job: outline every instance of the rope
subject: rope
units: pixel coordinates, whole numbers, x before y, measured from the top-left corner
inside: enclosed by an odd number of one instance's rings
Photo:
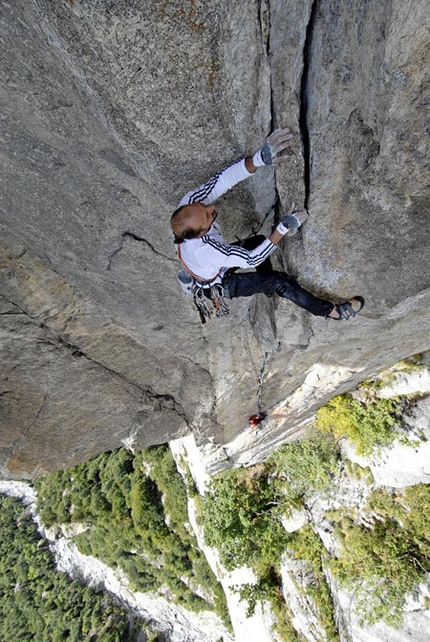
[[[258,234],[262,228],[264,224],[270,215],[275,209],[275,205],[272,205],[270,209],[265,214],[257,228],[254,225],[251,229],[252,235],[255,235],[254,236]],[[251,234],[247,237],[248,239],[251,235]]]

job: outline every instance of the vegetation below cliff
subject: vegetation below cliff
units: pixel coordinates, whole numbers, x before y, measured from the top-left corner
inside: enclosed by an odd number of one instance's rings
[[[258,600],[269,600],[278,619],[278,633],[283,633],[283,639],[289,642],[297,639],[296,633],[286,629],[288,607],[282,598],[281,555],[286,551],[289,556],[307,562],[313,574],[312,585],[308,587],[308,594],[314,601],[320,622],[326,632],[328,641],[337,639],[333,603],[327,581],[328,570],[344,585],[358,591],[361,622],[369,624],[383,619],[391,626],[401,626],[405,596],[430,572],[430,551],[428,506],[430,502],[430,486],[422,484],[396,492],[386,489],[377,489],[371,492],[361,515],[354,509],[327,510],[326,517],[332,522],[340,547],[339,556],[331,558],[318,534],[308,524],[293,533],[287,533],[282,526],[282,517],[294,508],[305,508],[317,489],[325,493],[343,475],[355,474],[366,475],[366,471],[356,466],[351,474],[347,462],[338,462],[337,472],[331,467],[336,458],[336,444],[332,441],[333,451],[330,461],[324,460],[327,443],[321,449],[319,437],[286,447],[264,466],[230,471],[222,474],[213,482],[212,491],[204,497],[201,517],[207,544],[219,549],[222,563],[230,570],[245,565],[252,566],[258,578],[258,583],[240,588],[241,596],[249,601],[251,613]],[[291,492],[290,479],[301,479],[306,468],[306,483],[298,482]]]
[[[418,481],[404,482],[396,487],[374,481],[375,454],[385,447],[385,453],[401,446],[413,454],[426,447],[426,433],[418,423],[408,427],[407,420],[421,403],[425,415],[427,400],[415,394],[390,398],[379,397],[390,377],[364,383],[353,392],[336,398],[319,411],[315,429],[305,438],[277,449],[264,464],[226,471],[213,478],[207,493],[199,494],[184,459],[177,460],[181,475],[167,445],[154,447],[136,454],[124,449],[109,452],[79,466],[37,480],[38,510],[45,526],[74,525],[69,529],[81,552],[98,557],[112,567],[124,569],[135,591],[152,591],[191,610],[214,609],[228,624],[229,616],[223,591],[211,570],[189,524],[188,504],[192,498],[207,546],[215,548],[225,570],[217,569],[218,576],[246,565],[254,570],[256,582],[235,587],[251,615],[260,601],[270,603],[279,637],[286,642],[302,640],[339,640],[336,586],[354,594],[354,608],[363,627],[384,620],[389,627],[402,627],[405,600],[430,571],[430,520],[428,512],[430,485]],[[318,632],[311,638],[294,626],[296,614],[286,574],[306,606],[306,617],[317,622]],[[352,443],[356,453],[367,453],[369,466],[359,464],[344,446]],[[418,359],[406,366],[411,370],[425,371]]]
[[[221,474],[214,479],[210,492],[202,496],[201,519],[204,529],[206,543],[218,549],[222,563],[229,570],[245,565],[252,567],[258,578],[257,583],[239,588],[241,597],[248,600],[250,614],[254,612],[257,600],[266,600],[270,602],[277,621],[277,632],[288,642],[297,640],[297,634],[289,623],[293,617],[283,596],[281,572],[282,556],[288,548],[295,556],[310,563],[315,574],[312,596],[316,601],[321,618],[330,639],[336,639],[333,608],[329,590],[323,574],[324,547],[321,541],[308,526],[292,534],[286,531],[282,523],[283,516],[299,506],[317,490],[326,491],[340,470],[338,449],[334,440],[316,436],[290,445],[278,450],[268,462],[247,469],[231,470]]]
[[[0,622],[0,640],[7,642],[18,640],[37,642],[79,642],[98,639],[102,642],[132,642],[143,627],[139,625],[135,628],[131,625],[127,613],[106,594],[89,588],[77,580],[56,571],[54,562],[46,544],[37,531],[37,527],[21,502],[0,494]]]
[[[133,590],[142,592],[162,590],[166,597],[193,611],[214,610],[228,623],[228,614],[222,589],[216,580],[196,542],[188,523],[186,488],[167,446],[157,446],[138,454],[122,449],[104,454],[77,467],[44,477],[36,482],[38,493],[38,510],[45,525],[76,523],[84,524],[84,531],[74,537],[78,547],[83,554],[95,556],[113,568],[119,567],[127,574]]]

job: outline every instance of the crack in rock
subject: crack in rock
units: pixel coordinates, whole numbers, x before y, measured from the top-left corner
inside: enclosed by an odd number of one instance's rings
[[[150,401],[156,401],[160,410],[171,410],[175,412],[183,419],[185,423],[189,426],[186,416],[180,405],[176,401],[172,395],[155,393],[151,388],[144,388],[129,379],[124,375],[112,369],[84,353],[78,346],[58,336],[57,341],[67,349],[71,351],[72,355],[77,357],[81,357],[119,378],[126,383],[139,391],[143,396],[143,400],[146,404]],[[48,327],[41,324],[44,327]]]
[[[10,306],[11,306],[12,309],[6,310],[2,312],[0,312],[0,316],[8,316],[25,314],[23,310],[22,310],[15,304],[14,304],[6,299],[1,293],[0,295],[0,303],[6,304]]]
[[[261,402],[263,387],[263,382],[265,374],[266,365],[267,365],[268,352],[265,352],[258,382],[257,397],[257,402],[258,412],[261,413],[262,411]]]
[[[107,271],[110,271],[112,266],[112,262],[114,258],[118,253],[122,251],[125,239],[130,238],[135,241],[144,243],[150,248],[153,253],[169,261],[176,262],[173,258],[166,255],[159,251],[152,245],[150,241],[134,233],[125,230],[122,234],[120,246],[112,252],[108,259],[108,264]]]
[[[259,12],[258,19],[259,17],[260,28],[263,47],[265,48],[266,55],[269,56],[270,52],[270,8],[268,0],[262,0],[260,3]]]
[[[25,316],[40,327],[48,331],[54,337],[52,342],[46,341],[46,343],[59,344],[69,351],[73,357],[81,357],[101,368],[107,372],[119,378],[133,388],[139,391],[143,398],[143,403],[146,404],[151,401],[155,401],[160,410],[169,410],[173,411],[182,418],[188,427],[190,427],[185,413],[180,404],[176,401],[172,395],[155,393],[151,388],[143,388],[123,375],[91,357],[83,352],[78,346],[58,335],[54,335],[48,325],[36,318],[31,316],[25,309],[9,300],[5,297],[3,297],[6,302],[17,307]]]
[[[310,195],[311,163],[310,138],[308,119],[309,71],[311,60],[311,49],[318,6],[318,0],[313,0],[310,12],[309,20],[307,26],[305,40],[303,48],[303,67],[300,86],[299,105],[299,126],[301,134],[303,151],[304,172],[305,194],[304,206],[307,210]]]
[[[263,44],[267,58],[269,62],[270,86],[270,118],[269,131],[272,132],[277,126],[277,110],[275,106],[275,95],[272,78],[272,73],[270,61],[271,43],[271,22],[270,3],[266,0],[262,0],[260,4],[259,18]],[[282,212],[281,202],[276,182],[276,172],[273,178],[275,196],[275,200],[273,204],[274,217],[273,219],[275,223],[279,222]]]
[[[46,403],[48,396],[48,392],[46,392],[44,396],[41,404],[37,411],[33,420],[28,427],[23,430],[23,436],[25,437],[37,422],[46,404]]]

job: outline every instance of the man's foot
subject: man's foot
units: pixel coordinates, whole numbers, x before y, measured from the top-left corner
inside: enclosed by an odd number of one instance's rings
[[[298,230],[308,218],[308,214],[307,210],[303,209],[303,210],[292,212],[291,215],[295,217],[299,222],[299,226],[296,228],[290,228],[290,229],[285,236],[289,238],[290,237],[294,236],[297,232]]]
[[[343,303],[335,305],[332,310],[329,314],[327,318],[331,318],[335,320],[339,320],[343,319],[348,320],[352,317],[354,317],[360,312],[363,307],[365,302],[363,297],[357,296]]]

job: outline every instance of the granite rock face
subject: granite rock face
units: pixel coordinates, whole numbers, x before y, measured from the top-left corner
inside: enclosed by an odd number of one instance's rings
[[[19,0],[3,4],[0,12],[2,105],[0,121],[1,221],[0,465],[3,477],[29,477],[76,463],[125,442],[139,448],[193,432],[211,471],[264,458],[273,446],[298,436],[321,404],[370,375],[429,346],[428,113],[428,9],[426,1],[382,0],[351,5],[340,0],[304,1],[160,2]],[[247,235],[276,201],[275,215],[295,204],[308,206],[310,217],[300,234],[283,243],[274,262],[296,276],[302,285],[335,301],[361,293],[367,300],[362,316],[350,323],[337,323],[310,316],[289,302],[263,297],[231,302],[231,316],[202,326],[189,300],[180,297],[175,280],[177,266],[168,225],[170,213],[184,193],[239,156],[255,151],[272,127],[287,124],[295,134],[288,161],[275,172],[266,168],[221,199],[217,209],[227,239]],[[247,417],[264,409],[268,417],[257,431],[248,429]],[[262,230],[270,231],[270,217]]]

